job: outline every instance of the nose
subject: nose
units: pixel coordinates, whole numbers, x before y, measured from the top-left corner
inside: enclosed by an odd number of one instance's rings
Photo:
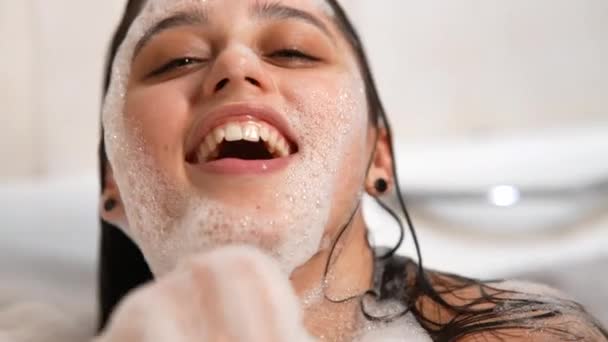
[[[273,82],[271,78],[264,69],[261,61],[257,54],[247,47],[238,46],[234,46],[224,50],[217,56],[210,73],[206,79],[203,86],[204,97],[208,97],[237,90],[253,92],[264,92],[271,91],[274,87]]]

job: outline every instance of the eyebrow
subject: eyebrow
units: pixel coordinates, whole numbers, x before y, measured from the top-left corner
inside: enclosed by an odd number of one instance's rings
[[[335,39],[326,25],[319,19],[312,14],[302,10],[282,5],[276,2],[266,2],[264,3],[256,2],[250,10],[251,15],[256,18],[266,20],[279,20],[294,19],[303,21],[316,27],[324,33],[335,43]],[[166,30],[177,27],[195,25],[203,25],[208,24],[209,20],[207,13],[204,9],[198,9],[192,12],[178,12],[160,21],[145,32],[143,36],[136,44],[134,49],[133,60],[150,40],[156,35]]]
[[[256,18],[268,20],[279,20],[294,19],[303,21],[316,27],[324,33],[333,41],[336,41],[327,26],[319,19],[311,13],[291,7],[286,6],[276,2],[266,2],[264,3],[256,2],[251,9],[252,16]]]
[[[187,12],[179,12],[156,23],[153,27],[146,31],[141,39],[137,43],[134,49],[133,59],[135,58],[147,43],[156,35],[164,31],[175,27],[197,25],[203,25],[208,23],[208,18],[207,13],[203,10],[197,10],[193,13]]]

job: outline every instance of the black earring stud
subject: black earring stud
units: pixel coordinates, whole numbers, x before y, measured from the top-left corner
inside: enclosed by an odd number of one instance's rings
[[[115,199],[111,198],[109,199],[107,199],[104,203],[104,208],[107,212],[111,211],[117,206],[117,202]]]
[[[380,178],[375,181],[374,186],[377,192],[381,194],[386,192],[388,189],[388,184],[386,180],[382,178]]]

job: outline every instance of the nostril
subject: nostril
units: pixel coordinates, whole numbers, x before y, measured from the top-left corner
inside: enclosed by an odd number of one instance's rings
[[[249,77],[245,77],[245,80],[255,86],[260,87],[260,82],[253,78]]]
[[[216,85],[214,90],[215,92],[219,91],[225,87],[229,82],[229,79],[225,78],[226,79],[223,79],[219,82]]]

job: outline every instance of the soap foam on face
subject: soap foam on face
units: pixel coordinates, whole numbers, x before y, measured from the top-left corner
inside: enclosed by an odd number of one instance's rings
[[[185,10],[194,10],[211,1],[182,0],[150,0],[132,25],[114,60],[110,87],[103,108],[106,147],[130,225],[124,229],[139,246],[155,274],[161,274],[170,270],[183,258],[219,246],[245,243],[262,248],[278,260],[283,270],[288,273],[311,257],[317,251],[329,218],[336,182],[340,181],[340,170],[344,170],[344,159],[354,151],[364,151],[365,145],[364,133],[367,125],[367,108],[361,92],[361,81],[359,77],[345,72],[335,84],[340,91],[337,97],[335,88],[295,91],[283,107],[276,110],[283,113],[298,136],[300,148],[295,161],[289,165],[283,178],[270,193],[268,189],[260,189],[264,201],[236,207],[220,201],[200,191],[190,184],[181,184],[157,163],[141,133],[144,128],[124,111],[131,61],[136,43],[153,24],[175,12]]]

